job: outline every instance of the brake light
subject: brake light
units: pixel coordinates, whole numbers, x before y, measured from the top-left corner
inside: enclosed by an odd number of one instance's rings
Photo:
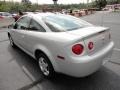
[[[84,46],[81,44],[77,44],[72,47],[72,52],[77,55],[80,55],[83,51],[84,50]]]
[[[1,17],[0,15],[0,19],[3,19],[2,15]]]
[[[88,44],[88,48],[89,50],[93,49],[94,45],[93,42],[89,42]]]

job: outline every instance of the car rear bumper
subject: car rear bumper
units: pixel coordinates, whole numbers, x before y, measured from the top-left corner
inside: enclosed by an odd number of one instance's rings
[[[65,60],[67,61],[59,65],[60,67],[60,72],[71,76],[78,77],[82,77],[87,76],[98,70],[101,66],[101,65],[105,63],[106,60],[105,59],[106,57],[111,56],[114,46],[114,43],[113,42],[109,42],[111,43],[106,47],[98,52],[94,54],[89,56],[89,55],[81,57],[76,57],[68,58],[68,60]]]

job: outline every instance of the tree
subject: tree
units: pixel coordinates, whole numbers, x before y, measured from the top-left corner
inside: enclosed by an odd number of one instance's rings
[[[120,0],[107,0],[107,3],[110,4],[116,4],[120,3]]]
[[[53,0],[54,4],[57,4],[57,1],[59,0]]]
[[[106,6],[107,2],[106,0],[96,0],[95,2],[96,4],[96,8],[97,6],[100,10]]]
[[[31,5],[31,1],[27,0],[22,0],[21,2],[26,4],[30,3]]]
[[[23,11],[29,11],[30,7],[31,9],[31,5],[32,3],[28,0],[24,0],[20,1],[22,2],[24,9],[21,11],[25,10]]]

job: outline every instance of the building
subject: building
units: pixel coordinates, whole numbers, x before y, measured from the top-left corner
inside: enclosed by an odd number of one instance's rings
[[[103,9],[106,10],[111,10],[120,9],[120,4],[115,4],[111,5],[105,5],[107,6]]]

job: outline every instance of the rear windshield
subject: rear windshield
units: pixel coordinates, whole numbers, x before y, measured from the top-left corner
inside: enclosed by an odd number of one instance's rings
[[[50,16],[46,16],[44,19],[45,22],[48,27],[54,32],[68,31],[77,30],[77,29],[89,26],[91,26],[91,24],[89,24],[89,23],[78,18],[66,15],[48,15]]]

